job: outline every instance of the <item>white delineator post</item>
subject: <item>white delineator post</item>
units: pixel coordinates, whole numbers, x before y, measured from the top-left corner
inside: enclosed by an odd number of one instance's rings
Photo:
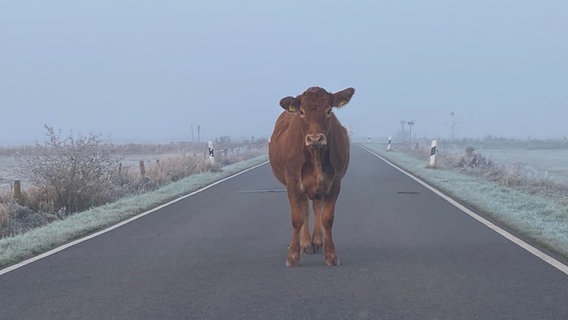
[[[214,156],[214,152],[213,145],[212,141],[208,141],[209,159],[210,166],[215,164]]]
[[[392,139],[390,136],[388,139],[387,151],[390,151],[391,149],[391,143]]]
[[[437,140],[433,140],[431,144],[431,153],[429,163],[429,167],[434,168],[435,166],[436,148],[437,144]]]

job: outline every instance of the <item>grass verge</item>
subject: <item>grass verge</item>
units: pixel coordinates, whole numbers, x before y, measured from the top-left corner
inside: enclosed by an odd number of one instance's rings
[[[563,257],[565,261],[568,260],[568,207],[563,203],[563,199],[528,193],[514,188],[504,186],[480,177],[471,176],[452,170],[428,168],[424,160],[420,160],[402,152],[392,151],[387,153],[385,145],[367,143],[362,145],[457,200],[494,221],[503,225],[535,243]]]
[[[196,174],[164,186],[156,190],[143,194],[129,197],[98,207],[93,208],[73,215],[64,220],[57,221],[14,237],[0,239],[0,268],[6,267],[47,251],[87,235],[106,228],[158,206],[249,168],[267,161],[267,155],[258,157],[226,166],[217,172],[207,172]]]

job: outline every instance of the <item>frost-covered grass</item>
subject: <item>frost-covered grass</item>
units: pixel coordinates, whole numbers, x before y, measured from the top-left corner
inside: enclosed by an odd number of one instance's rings
[[[14,237],[0,239],[0,267],[8,266],[84,236],[106,228],[136,215],[199,189],[210,184],[268,160],[267,156],[263,155],[258,157],[226,166],[217,172],[207,172],[196,174],[164,186],[156,190],[144,194],[128,197],[106,205],[90,209],[73,215],[64,220],[57,221],[42,227]]]
[[[502,161],[512,163],[518,163],[524,166],[524,169],[535,175],[543,175],[548,178],[560,182],[568,182],[568,162],[565,160],[568,159],[568,149],[513,149],[505,148],[501,149],[497,148],[478,148],[478,152],[492,158],[496,161]]]
[[[511,187],[507,187],[479,176],[470,176],[454,170],[428,168],[425,160],[420,160],[402,152],[392,151],[387,153],[385,144],[371,144],[365,143],[364,146],[411,173],[455,199],[473,208],[479,213],[507,226],[507,227],[541,245],[568,258],[568,207],[565,200],[561,197],[530,193]]]

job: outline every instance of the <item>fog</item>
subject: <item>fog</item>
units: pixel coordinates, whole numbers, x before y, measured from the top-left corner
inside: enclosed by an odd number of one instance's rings
[[[7,0],[0,3],[0,145],[27,144],[43,140],[46,124],[68,134],[101,134],[116,143],[131,142],[150,143],[191,140],[191,125],[196,139],[199,125],[202,139],[224,136],[241,137],[269,137],[276,117],[282,111],[278,103],[282,97],[299,94],[311,86],[320,86],[333,92],[352,86],[357,90],[350,103],[335,113],[342,123],[360,137],[381,137],[398,134],[401,120],[414,121],[413,136],[449,138],[453,124],[455,138],[495,136],[518,138],[560,138],[568,136],[566,122],[568,118],[568,1],[562,1],[298,1],[47,1]]]

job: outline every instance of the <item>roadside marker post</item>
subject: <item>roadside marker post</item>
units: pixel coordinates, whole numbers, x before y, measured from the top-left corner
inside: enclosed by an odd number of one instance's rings
[[[208,141],[208,146],[209,162],[212,167],[215,163],[214,156],[214,152],[213,145],[212,141]]]
[[[391,151],[391,145],[392,137],[389,137],[388,140],[387,151]]]
[[[434,168],[435,166],[436,151],[437,145],[437,140],[433,140],[431,144],[431,153],[429,163],[429,167]]]

